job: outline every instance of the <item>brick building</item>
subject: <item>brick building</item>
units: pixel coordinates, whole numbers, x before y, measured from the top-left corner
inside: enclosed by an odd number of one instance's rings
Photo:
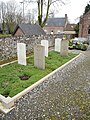
[[[70,24],[68,23],[65,28],[64,31],[65,34],[73,34],[71,35],[75,34],[76,34],[76,33],[74,29],[76,25],[77,24]]]
[[[48,19],[45,26],[43,27],[45,28],[43,28],[46,33],[49,34],[53,33],[54,34],[58,34],[63,33],[66,26],[68,22],[68,18],[66,13],[65,16],[66,17],[54,18],[48,18]]]
[[[90,11],[88,11],[88,12],[80,17],[79,30],[79,37],[89,38],[90,34]]]

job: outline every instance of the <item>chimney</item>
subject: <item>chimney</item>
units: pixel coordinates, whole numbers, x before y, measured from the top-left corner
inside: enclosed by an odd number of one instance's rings
[[[68,18],[66,13],[65,16],[65,29],[67,24],[68,22]]]
[[[67,14],[65,14],[65,18],[67,21]]]

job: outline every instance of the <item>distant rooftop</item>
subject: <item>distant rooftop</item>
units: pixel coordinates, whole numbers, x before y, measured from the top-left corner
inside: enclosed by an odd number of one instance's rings
[[[64,26],[65,24],[65,17],[61,17],[63,18],[48,18],[48,19],[45,26]]]
[[[20,28],[22,30],[25,35],[45,35],[45,33],[43,29],[38,25],[31,24],[21,23],[23,24],[19,24],[16,28],[14,32],[14,35],[18,28]]]

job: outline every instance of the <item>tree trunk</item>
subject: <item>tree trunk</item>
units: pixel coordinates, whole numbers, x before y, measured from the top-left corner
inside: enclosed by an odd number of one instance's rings
[[[47,11],[46,12],[46,16],[43,22],[42,21],[42,26],[40,27],[44,27],[44,25],[45,25],[49,15],[48,16],[49,12],[50,4],[50,0],[48,0]]]
[[[46,13],[46,15],[43,21],[43,8],[44,0],[38,0],[38,22],[41,27],[45,27],[44,26],[48,18],[49,11],[50,5],[50,0],[48,0],[47,8]]]

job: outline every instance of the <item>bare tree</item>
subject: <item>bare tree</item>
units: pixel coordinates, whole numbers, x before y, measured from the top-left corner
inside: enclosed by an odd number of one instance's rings
[[[15,2],[16,1],[12,2],[11,1],[7,3],[7,13],[5,18],[7,27],[10,34],[11,33],[14,31],[15,22],[16,8]]]
[[[43,25],[45,25],[50,13],[51,8],[55,9],[53,10],[57,9],[57,11],[62,4],[65,5],[65,0],[39,0],[37,1],[38,5],[38,21],[40,26],[43,27],[45,26]],[[46,16],[43,16],[44,10],[46,10],[45,15]],[[43,20],[43,18],[44,18],[44,19]]]
[[[51,8],[52,10],[52,7],[55,12],[56,8],[58,10],[61,10],[59,8],[62,6],[60,5],[65,5],[66,1],[70,1],[68,0],[27,0],[32,3],[33,1],[33,3],[37,3],[38,19],[38,22],[41,27],[45,27],[43,26],[45,25],[47,20],[49,16],[50,15],[51,15],[52,12],[53,13],[52,11],[50,14]],[[52,14],[52,15],[53,18],[53,16],[54,14]]]
[[[18,11],[15,16],[15,23],[17,24],[21,24],[23,21],[22,12],[20,12]]]
[[[5,17],[6,25],[8,29],[9,34],[10,33],[14,33],[13,32],[15,28],[16,24],[18,24],[22,23],[23,19],[21,10],[19,9],[17,3],[14,1],[10,1],[8,2],[7,3],[7,12]]]
[[[4,34],[5,30],[5,21],[6,9],[6,4],[3,2],[2,1],[0,5],[1,7],[1,16],[2,22],[1,20],[2,24],[2,31]]]
[[[18,2],[12,1],[10,1],[6,3],[2,2],[0,2],[0,8],[1,18],[0,16],[1,20],[3,33],[4,33],[6,29],[8,33],[13,33],[14,29],[16,25],[17,24],[22,23],[23,19],[22,14],[22,12],[20,8],[17,3]]]
[[[31,23],[31,10],[28,10],[26,17],[27,21],[27,23]]]
[[[35,18],[37,11],[36,13],[36,9],[32,9],[31,19],[31,23],[35,24],[34,23],[36,22],[36,18]]]

